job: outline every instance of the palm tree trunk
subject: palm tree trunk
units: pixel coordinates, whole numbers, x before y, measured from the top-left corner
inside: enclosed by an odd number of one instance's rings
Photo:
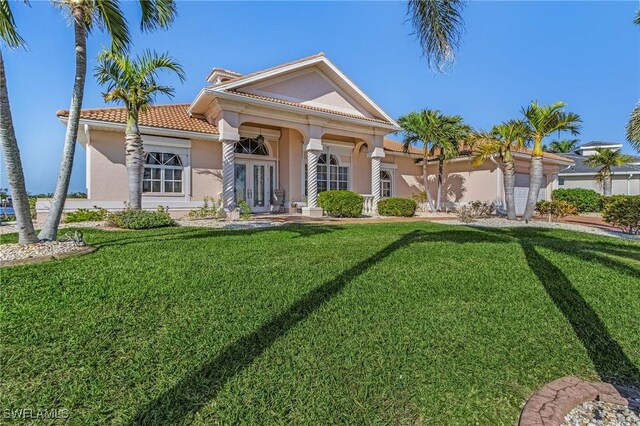
[[[23,172],[19,150],[12,121],[5,71],[2,53],[0,50],[0,142],[7,172],[9,186],[11,190],[13,206],[18,226],[18,233],[19,243],[24,244],[39,242],[35,232],[31,216],[28,197],[25,185]]]
[[[505,200],[507,215],[508,220],[516,220],[515,199],[515,167],[513,161],[509,161],[505,160],[504,164],[503,175],[505,194]]]
[[[439,212],[441,209],[442,188],[443,186],[443,168],[444,160],[443,156],[439,156],[438,163],[438,174],[437,189],[436,208]]]
[[[143,144],[138,125],[138,111],[133,111],[129,114],[126,132],[125,150],[126,152],[126,165],[128,174],[129,186],[129,208],[139,211],[142,207],[142,182],[144,170],[144,159]]]
[[[612,192],[612,178],[610,174],[606,176],[605,176],[603,180],[603,184],[604,196],[611,196]]]
[[[523,219],[528,222],[533,215],[538,198],[540,187],[541,189],[543,174],[543,170],[542,155],[537,155],[533,154],[531,158],[530,174],[529,178],[529,191]]]
[[[428,187],[428,161],[426,157],[424,157],[423,160],[423,180],[425,192],[426,197],[428,205],[432,212],[435,212],[434,204]]]
[[[45,224],[39,235],[40,240],[55,240],[59,224],[62,214],[68,190],[72,170],[79,123],[80,112],[82,105],[86,75],[86,45],[87,37],[85,19],[85,13],[83,7],[74,7],[73,13],[75,40],[76,63],[75,78],[70,106],[62,158],[60,169],[50,211]]]

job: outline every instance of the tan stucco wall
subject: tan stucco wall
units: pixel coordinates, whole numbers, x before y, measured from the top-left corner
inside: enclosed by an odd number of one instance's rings
[[[201,200],[208,196],[217,199],[222,197],[223,186],[222,185],[222,144],[215,141],[192,140],[191,155],[192,201]]]
[[[125,163],[124,134],[119,132],[95,131],[91,131],[91,143],[89,148],[90,166],[90,199],[96,201],[124,201],[128,200],[128,181]]]

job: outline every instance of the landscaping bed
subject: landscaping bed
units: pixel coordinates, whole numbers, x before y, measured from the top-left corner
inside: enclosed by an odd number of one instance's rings
[[[68,409],[68,424],[454,424],[515,425],[525,400],[546,384],[562,376],[640,386],[640,254],[637,243],[598,235],[537,227],[486,228],[418,222],[372,224],[300,225],[240,230],[179,227],[120,232],[83,229],[85,241],[99,249],[90,255],[3,269],[0,316],[2,379],[0,383],[0,407]],[[8,234],[2,241],[15,242],[17,236]]]

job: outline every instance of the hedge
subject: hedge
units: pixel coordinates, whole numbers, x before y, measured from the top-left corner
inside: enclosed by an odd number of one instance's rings
[[[326,191],[320,192],[318,196],[318,204],[329,216],[338,217],[360,217],[363,209],[363,197],[355,192],[343,190],[330,190]]]
[[[128,209],[108,214],[107,221],[110,226],[127,229],[146,229],[170,226],[174,226],[175,222],[166,211],[160,210],[154,212],[142,210],[133,210]]]
[[[571,204],[576,208],[578,212],[599,212],[602,208],[602,201],[603,197],[595,191],[590,189],[576,188],[561,188],[553,191],[552,196],[553,200],[569,202]]]
[[[391,197],[380,200],[377,205],[378,214],[384,216],[393,216],[410,217],[414,216],[418,204],[412,199],[396,197]]]
[[[622,196],[608,201],[605,206],[603,212],[603,219],[607,222],[619,227],[624,232],[630,234],[636,234],[640,233],[640,196]]]

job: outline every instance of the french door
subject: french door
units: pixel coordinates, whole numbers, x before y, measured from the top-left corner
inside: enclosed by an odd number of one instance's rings
[[[272,163],[248,161],[240,161],[236,160],[235,167],[235,197],[236,205],[241,201],[246,201],[254,213],[267,212],[269,209],[274,182],[274,167]]]

